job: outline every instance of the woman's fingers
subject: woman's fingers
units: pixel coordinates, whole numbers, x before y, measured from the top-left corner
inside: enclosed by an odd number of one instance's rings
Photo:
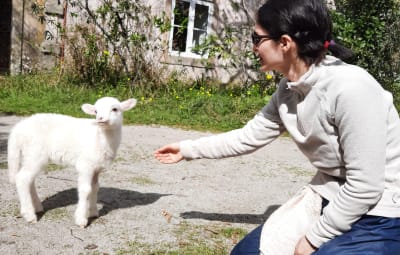
[[[180,152],[179,144],[177,143],[173,143],[175,144],[170,144],[162,147],[155,151],[154,153],[154,157],[162,163],[174,163],[178,162],[183,159],[183,157]]]

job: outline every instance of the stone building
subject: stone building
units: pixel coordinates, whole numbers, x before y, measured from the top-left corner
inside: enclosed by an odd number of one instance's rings
[[[46,24],[41,22],[35,14],[34,16],[31,9],[32,1],[26,0],[0,0],[0,72],[14,74],[28,72],[34,69],[39,70],[54,67],[58,57],[56,51],[50,53],[47,47],[45,38]],[[48,10],[54,10],[52,6]]]
[[[174,8],[179,8],[189,15],[188,29],[183,39],[174,32],[178,24],[171,24],[171,30],[164,34],[166,44],[165,50],[158,52],[151,52],[155,64],[165,66],[170,70],[185,70],[189,77],[197,77],[205,74],[227,81],[234,77],[238,77],[243,70],[238,70],[234,67],[228,67],[216,61],[211,68],[203,66],[201,59],[207,58],[191,51],[192,47],[211,34],[219,34],[227,25],[237,27],[248,27],[244,29],[240,47],[251,49],[250,38],[251,29],[255,10],[260,1],[218,0],[154,0],[146,1],[141,1],[150,6],[154,14],[167,13],[173,22]],[[62,0],[0,0],[0,72],[15,74],[51,68],[57,65],[65,52],[62,41],[56,29],[47,22],[41,22],[40,18],[52,20],[52,24],[58,23],[67,29],[74,25],[80,18],[71,18],[67,4]],[[44,17],[33,13],[32,7],[33,3],[44,7]],[[80,0],[94,9],[104,0]]]
[[[0,73],[8,72],[10,67],[11,44],[11,35],[12,13],[12,0],[2,0],[0,3]]]
[[[220,79],[223,83],[237,79],[246,79],[254,71],[246,69],[246,63],[227,63],[220,59],[212,60],[212,65],[205,66],[203,60],[209,56],[198,54],[191,49],[211,34],[223,36],[228,27],[237,28],[239,40],[236,47],[238,54],[251,50],[250,36],[254,22],[254,12],[263,1],[251,0],[242,1],[238,0],[138,0],[151,7],[152,12],[156,15],[164,13],[171,19],[171,30],[163,34],[165,45],[162,50],[149,50],[149,57],[154,58],[153,64],[165,67],[171,71],[182,71],[190,77],[194,78],[204,76]],[[13,74],[24,73],[36,70],[49,69],[59,64],[61,59],[70,57],[66,53],[63,41],[54,25],[59,24],[64,29],[68,30],[83,20],[78,17],[72,17],[73,8],[69,4],[74,1],[79,1],[94,10],[105,0],[0,0],[0,72]],[[174,23],[174,15],[177,9],[188,16],[188,29],[183,35],[176,32],[179,28],[179,24]],[[33,10],[34,3],[41,8]]]

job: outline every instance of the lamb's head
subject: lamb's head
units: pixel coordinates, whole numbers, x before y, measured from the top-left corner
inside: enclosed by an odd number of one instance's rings
[[[132,109],[136,104],[137,100],[132,98],[121,102],[117,99],[112,97],[104,97],[99,99],[98,99],[94,105],[88,104],[82,104],[82,110],[87,114],[96,116],[96,122],[101,126],[107,128],[111,128],[117,126],[121,126],[123,121],[123,112]]]

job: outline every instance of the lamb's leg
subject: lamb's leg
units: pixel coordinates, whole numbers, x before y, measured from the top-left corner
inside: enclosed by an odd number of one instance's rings
[[[89,211],[89,217],[97,217],[99,216],[97,206],[97,196],[99,188],[99,172],[95,172],[92,178],[92,182],[91,183],[92,187],[92,191],[89,197],[90,202]]]
[[[37,222],[37,217],[35,211],[34,200],[38,199],[37,194],[33,195],[31,192],[34,187],[34,180],[36,173],[24,167],[23,166],[16,176],[16,186],[19,198],[20,204],[20,212],[22,216],[26,221],[31,222]]]
[[[44,210],[44,209],[41,202],[39,197],[38,196],[35,185],[35,184],[34,180],[30,187],[30,192],[32,196],[33,204],[36,213],[43,212]]]
[[[89,213],[89,206],[90,200],[89,202],[91,191],[92,193],[92,186],[91,184],[94,173],[95,172],[88,172],[80,171],[78,170],[79,174],[78,181],[78,203],[77,208],[75,212],[75,224],[81,227],[86,227],[88,223]]]

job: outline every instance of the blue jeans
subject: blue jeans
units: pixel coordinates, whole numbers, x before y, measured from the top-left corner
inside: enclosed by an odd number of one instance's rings
[[[260,253],[259,246],[260,248],[260,241],[261,233],[263,225],[260,225],[243,238],[233,249],[231,252],[231,255],[234,255],[255,254],[259,255]]]
[[[339,236],[338,236],[324,244],[316,251],[311,255],[400,255],[400,218],[390,218],[365,215],[353,224],[351,230]],[[260,238],[262,229],[262,225],[261,225],[247,235],[235,246],[231,252],[231,255],[236,255],[259,254]]]
[[[400,218],[390,218],[364,215],[363,217],[353,224],[351,230],[339,236],[338,236],[324,244],[315,252],[311,255],[329,255],[333,254],[338,255],[400,255]]]

